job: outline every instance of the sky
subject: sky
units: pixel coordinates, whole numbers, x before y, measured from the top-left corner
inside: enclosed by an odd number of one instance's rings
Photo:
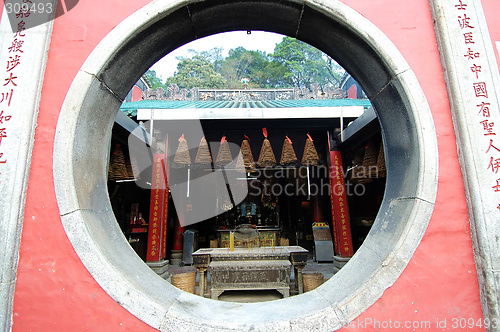
[[[241,46],[248,50],[259,50],[268,53],[272,53],[277,43],[281,42],[284,36],[279,34],[261,31],[252,31],[250,35],[245,31],[235,31],[233,32],[226,32],[198,39],[182,46],[176,49],[154,64],[151,69],[156,71],[156,75],[161,78],[164,83],[167,77],[173,76],[176,70],[178,61],[174,58],[181,56],[190,56],[187,50],[193,49],[199,52],[204,51],[208,51],[216,47],[223,47],[223,56],[226,57],[229,50]]]

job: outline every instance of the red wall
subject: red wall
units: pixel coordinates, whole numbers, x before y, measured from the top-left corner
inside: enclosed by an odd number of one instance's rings
[[[424,237],[406,269],[392,287],[387,290],[379,301],[365,312],[362,317],[388,321],[431,321],[432,327],[436,329],[436,320],[443,321],[445,318],[449,329],[454,319],[473,318],[477,321],[482,317],[477,276],[472,250],[472,243],[463,181],[457,154],[457,148],[449,103],[434,31],[429,3],[425,1],[412,2],[411,6],[402,1],[392,1],[390,6],[381,6],[379,1],[352,0],[344,2],[360,12],[383,31],[396,45],[416,74],[426,96],[434,118],[438,142],[439,160],[439,171],[438,192],[435,209]]]
[[[52,152],[56,124],[63,100],[76,73],[94,47],[116,24],[145,4],[146,0],[127,2],[111,0],[105,2],[88,0],[79,2],[75,9],[55,20],[36,133],[26,205],[14,306],[14,331],[123,330],[148,330],[149,327],[130,314],[106,294],[97,284],[79,260],[65,234],[58,213],[52,178]],[[342,1],[357,10],[379,27],[396,45],[414,70],[428,100],[436,124],[440,162],[438,192],[435,210],[424,238],[406,269],[392,287],[386,290],[383,296],[359,318],[358,322],[373,319],[380,321],[430,321],[436,331],[436,320],[446,320],[449,329],[454,319],[471,318],[477,320],[482,316],[476,271],[473,258],[468,214],[462,178],[457,156],[457,149],[448,101],[428,1],[412,1],[411,6],[406,1],[392,0],[348,0]],[[498,28],[499,5],[493,6],[494,11],[487,14]],[[358,330],[371,330],[370,326],[359,326]]]
[[[136,86],[135,85],[132,89],[132,102],[138,101],[142,100],[142,90],[140,89]]]
[[[57,207],[52,176],[52,152],[56,125],[63,101],[71,83],[77,72],[92,50],[109,31],[125,18],[149,1],[129,1],[125,7],[123,1],[109,0],[107,1],[80,1],[74,9],[54,20],[54,28],[44,82],[29,181],[20,251],[20,256],[14,304],[13,331],[83,331],[148,330],[148,326],[130,314],[105,293],[86,270],[74,251],[63,229]]]
[[[357,99],[357,87],[356,85],[352,85],[348,90],[348,98],[353,99]]]

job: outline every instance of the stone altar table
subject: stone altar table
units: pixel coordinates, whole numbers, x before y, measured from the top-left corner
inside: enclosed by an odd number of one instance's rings
[[[193,253],[193,264],[200,274],[199,290],[202,297],[206,290],[206,271],[210,270],[212,298],[216,299],[224,290],[253,290],[276,289],[285,297],[289,296],[289,286],[291,269],[292,265],[295,270],[295,281],[299,294],[303,292],[302,281],[302,269],[306,266],[308,250],[298,246],[288,246],[284,247],[270,247],[236,248],[232,252],[227,248],[212,248],[200,249]]]

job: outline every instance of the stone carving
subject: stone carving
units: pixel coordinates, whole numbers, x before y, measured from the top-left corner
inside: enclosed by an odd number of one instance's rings
[[[165,90],[161,88],[157,88],[156,90],[150,89],[148,89],[142,92],[142,96],[143,100],[164,100],[165,98]]]
[[[340,99],[347,98],[347,92],[339,88],[327,87],[322,89],[318,83],[313,83],[310,88],[274,89],[203,89],[195,88],[189,89],[181,88],[176,84],[172,84],[168,86],[167,91],[161,88],[144,90],[142,96],[143,100],[191,101],[234,101],[236,102],[249,101],[286,100],[309,99]]]
[[[310,89],[306,88],[295,88],[296,99],[340,99],[347,98],[347,92],[340,88],[326,87],[322,90],[320,85],[317,83],[312,83]]]

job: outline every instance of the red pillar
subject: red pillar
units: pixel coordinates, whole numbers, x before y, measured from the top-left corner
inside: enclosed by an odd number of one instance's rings
[[[174,229],[173,249],[175,251],[182,251],[183,249],[183,237],[184,227],[180,225],[179,218],[176,218]]]
[[[344,177],[341,153],[338,151],[330,147],[329,162],[330,200],[331,198],[332,219],[332,223],[334,238],[335,254],[344,257],[351,257],[353,254],[353,249],[350,225],[347,202],[347,198]]]
[[[319,194],[317,194],[311,197],[311,198],[313,210],[313,222],[325,222],[323,215],[321,197]]]
[[[168,186],[165,190],[166,183],[165,179],[164,156],[163,154],[155,154],[153,159],[152,182],[150,205],[150,213],[149,218],[147,260],[149,262],[156,262],[164,258],[163,253],[165,251],[166,223],[165,217],[168,212]]]

